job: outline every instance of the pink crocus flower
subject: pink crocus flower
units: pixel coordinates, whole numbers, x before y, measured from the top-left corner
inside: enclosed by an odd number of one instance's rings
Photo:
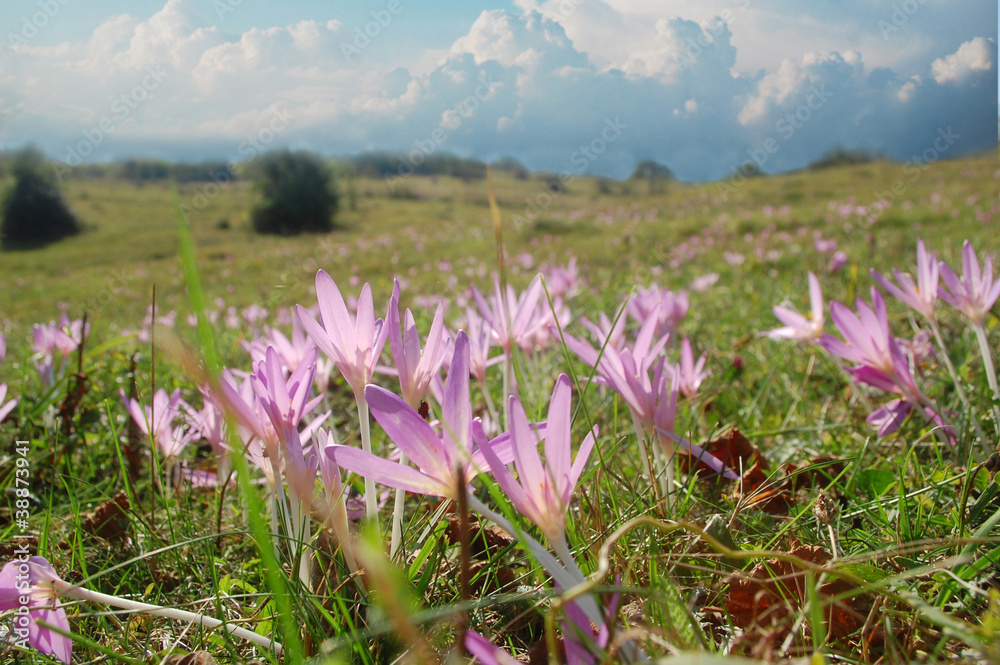
[[[597,323],[581,317],[580,322],[591,334],[601,349],[607,345],[620,350],[624,348],[625,339],[624,335],[627,318],[623,312],[619,312],[617,318],[613,323],[604,312],[600,312]]]
[[[874,279],[890,294],[928,319],[933,319],[939,288],[940,263],[935,257],[927,252],[923,240],[919,238],[917,246],[917,281],[915,285],[910,275],[893,270],[898,286],[873,269],[871,273]]]
[[[547,268],[546,282],[546,286],[550,295],[554,297],[573,297],[579,290],[579,272],[575,255],[569,259],[568,263],[564,266],[551,266]]]
[[[647,320],[656,307],[657,313],[657,322],[656,335],[661,336],[674,332],[689,310],[689,301],[686,292],[682,291],[675,293],[666,289],[660,289],[655,283],[648,288],[639,287],[636,293],[628,302],[628,312],[640,325]]]
[[[6,404],[4,401],[7,395],[8,387],[6,383],[0,384],[0,422],[3,422],[16,406],[20,398],[15,398],[6,402]]]
[[[22,560],[14,560],[7,563],[0,572],[0,612],[27,607],[27,625],[23,626],[20,620],[16,620],[13,636],[18,643],[22,641],[21,629],[25,627],[28,644],[68,665],[71,661],[72,640],[50,629],[39,626],[37,622],[45,622],[69,633],[68,619],[58,600],[65,597],[87,602],[103,604],[133,612],[139,612],[187,622],[208,629],[220,627],[234,636],[248,640],[260,647],[272,649],[280,655],[282,648],[281,644],[245,628],[226,623],[218,619],[175,608],[168,608],[113,596],[73,585],[60,578],[48,561],[42,557],[35,556]]]
[[[510,438],[514,461],[518,474],[517,480],[489,446],[482,447],[482,452],[498,484],[517,509],[542,530],[551,543],[564,542],[566,522],[565,514],[574,491],[594,445],[598,427],[588,434],[580,446],[575,460],[571,459],[571,385],[568,377],[564,373],[557,380],[551,396],[545,432],[545,460],[543,464],[538,452],[539,433],[530,426],[523,407],[516,397],[510,396],[511,431]]]
[[[34,324],[33,329],[33,342],[32,347],[36,354],[34,361],[37,370],[43,387],[50,388],[55,385],[56,379],[62,376],[65,366],[65,358],[75,351],[86,337],[89,330],[89,323],[85,327],[81,319],[70,321],[66,314],[62,314],[58,323],[52,322],[48,324]],[[55,359],[57,354],[61,356],[62,362],[57,373],[55,367]]]
[[[485,386],[487,368],[501,361],[503,357],[498,355],[491,359],[489,355],[493,340],[492,328],[489,322],[474,309],[467,307],[465,320],[466,328],[470,343],[470,373],[481,385]]]
[[[502,291],[499,279],[495,279],[494,292],[488,301],[475,286],[471,287],[473,297],[482,316],[491,326],[495,340],[508,356],[514,345],[524,350],[530,350],[532,346],[532,337],[538,328],[546,322],[539,315],[538,301],[542,293],[542,284],[540,276],[536,276],[522,294],[518,296],[510,284]]]
[[[381,319],[375,319],[371,288],[367,283],[363,286],[358,302],[356,318],[350,314],[341,293],[333,279],[325,271],[319,270],[316,277],[316,288],[322,324],[317,323],[305,308],[297,306],[298,316],[306,332],[321,350],[332,359],[357,396],[361,396],[367,384],[371,379],[387,338],[388,330]]]
[[[841,250],[839,250],[834,253],[829,262],[827,268],[828,272],[835,273],[842,269],[849,261],[847,254]]]
[[[690,341],[686,336],[681,342],[681,359],[678,367],[677,379],[678,389],[688,399],[692,398],[697,394],[701,384],[711,372],[703,370],[708,353],[702,353],[696,363]]]
[[[567,347],[575,353],[587,364],[596,368],[599,380],[614,389],[628,406],[635,420],[647,431],[652,432],[654,427],[655,391],[650,372],[658,361],[663,364],[659,355],[669,338],[669,333],[656,338],[660,320],[658,316],[659,305],[656,305],[644,321],[631,348],[618,349],[609,345],[597,350],[587,342],[566,334],[564,337]]]
[[[944,283],[938,293],[939,297],[960,311],[974,325],[981,326],[990,310],[1000,296],[1000,278],[993,280],[993,258],[987,254],[981,270],[977,256],[970,242],[966,240],[963,246],[963,272],[960,278],[947,264],[941,263],[940,267],[941,277]]]
[[[392,297],[386,322],[390,346],[398,375],[403,400],[413,408],[418,408],[428,392],[432,380],[438,373],[444,361],[447,350],[443,320],[443,303],[439,303],[432,321],[423,350],[421,350],[420,336],[411,310],[406,308],[402,335],[400,331],[400,323],[398,297]]]
[[[5,382],[0,385],[0,422],[2,422],[17,405],[19,398],[13,399],[5,403],[4,400],[6,397],[8,388]],[[4,336],[0,333],[0,362],[4,359],[6,352],[6,342]]]
[[[897,430],[907,415],[915,408],[922,409],[929,419],[936,424],[945,425],[940,413],[927,406],[929,400],[923,395],[911,374],[907,357],[899,341],[891,335],[884,301],[878,291],[872,287],[872,307],[859,300],[856,315],[841,303],[831,302],[831,318],[844,337],[844,341],[825,334],[818,343],[834,355],[857,365],[847,368],[856,381],[902,396],[902,400],[892,401],[871,414],[867,422],[877,427],[880,436],[885,436]],[[946,435],[952,440],[951,431],[945,426]]]
[[[42,557],[34,556],[24,560],[14,560],[7,563],[0,572],[0,611],[19,610],[22,606],[28,610],[26,615],[18,613],[13,620],[13,632],[8,639],[16,643],[26,638],[28,644],[42,653],[53,656],[67,665],[71,662],[72,640],[49,629],[38,625],[39,620],[69,633],[69,622],[65,611],[61,606],[52,583],[60,579],[48,561]]]
[[[785,325],[780,328],[763,333],[764,335],[773,339],[790,339],[802,341],[817,341],[823,334],[823,329],[825,322],[824,303],[821,288],[818,280],[814,273],[809,272],[808,276],[811,305],[811,316],[807,318],[787,307],[781,306],[775,306],[773,310],[776,317]]]
[[[878,291],[874,287],[871,292],[873,307],[858,299],[856,314],[837,301],[830,304],[831,318],[843,336],[844,342],[825,333],[820,339],[819,344],[836,356],[859,365],[854,371],[855,377],[887,390],[893,385],[899,385],[916,393],[918,389],[909,370],[905,355],[894,336],[890,333],[885,303]]]
[[[247,350],[254,362],[264,360],[268,346],[274,347],[287,372],[294,371],[301,363],[311,348],[315,348],[315,343],[303,332],[301,324],[297,317],[292,318],[292,330],[290,338],[276,328],[266,327],[262,336],[252,341],[246,341],[241,344]]]
[[[415,493],[457,499],[459,468],[466,483],[487,466],[480,448],[489,445],[479,423],[473,421],[469,387],[469,340],[463,330],[456,338],[454,354],[445,386],[442,405],[441,431],[437,432],[419,413],[394,394],[376,385],[369,385],[365,390],[365,395],[374,417],[389,437],[417,468],[407,467],[362,450],[340,445],[329,446],[324,450],[338,466],[384,485]],[[510,462],[509,452],[502,456]]]
[[[180,455],[191,440],[191,434],[185,426],[174,426],[174,422],[182,417],[183,410],[190,408],[181,397],[180,388],[169,394],[161,388],[154,394],[151,405],[143,407],[136,399],[129,399],[122,389],[119,393],[133,420],[142,432],[151,438],[160,449],[161,453],[171,466],[173,461]]]

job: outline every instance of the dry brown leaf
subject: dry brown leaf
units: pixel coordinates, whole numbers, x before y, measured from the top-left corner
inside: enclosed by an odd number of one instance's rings
[[[784,640],[806,602],[806,570],[784,560],[772,559],[759,563],[748,575],[736,574],[729,579],[730,588],[726,608],[732,621],[741,628],[762,638],[767,634],[779,640]],[[831,639],[840,639],[855,632],[863,626],[867,612],[868,599],[862,594],[845,601],[833,602],[833,597],[849,592],[856,587],[849,581],[837,576],[820,586],[818,594],[823,603],[826,629]],[[788,554],[823,567],[833,558],[823,547],[800,545]]]

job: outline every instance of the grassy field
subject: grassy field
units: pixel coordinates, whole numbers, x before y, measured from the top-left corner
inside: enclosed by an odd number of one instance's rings
[[[774,341],[759,334],[779,326],[771,308],[782,303],[809,312],[808,271],[817,274],[827,302],[870,301],[871,269],[915,273],[917,239],[960,274],[965,239],[980,253],[1000,257],[1000,163],[993,154],[911,168],[882,162],[722,183],[680,184],[650,193],[644,184],[577,179],[552,196],[543,177],[494,179],[509,281],[522,290],[539,270],[578,260],[581,291],[566,300],[573,317],[565,332],[585,338],[579,317],[614,316],[625,296],[651,284],[689,294],[690,310],[663,353],[677,363],[681,336],[705,357],[709,376],[678,408],[676,432],[728,459],[741,483],[680,472],[669,498],[649,479],[626,403],[592,381],[592,370],[559,343],[514,359],[521,399],[531,420],[543,420],[557,375],[569,371],[574,383],[574,448],[595,423],[601,432],[570,509],[567,541],[583,574],[593,574],[605,609],[616,592],[615,637],[581,662],[620,662],[637,648],[654,658],[692,652],[771,661],[817,653],[831,662],[988,662],[998,658],[1000,514],[995,483],[976,467],[997,445],[997,424],[978,339],[955,311],[940,306],[940,328],[963,391],[933,353],[913,362],[920,388],[954,422],[954,445],[915,414],[895,433],[879,439],[865,418],[889,398],[850,381],[841,360],[815,345]],[[297,578],[295,534],[255,530],[244,499],[265,492],[243,485],[226,491],[169,487],[157,449],[131,426],[119,389],[149,404],[154,383],[200,406],[197,382],[174,343],[151,354],[148,342],[135,338],[155,292],[158,316],[176,312],[175,333],[199,355],[208,345],[185,320],[192,311],[180,256],[176,204],[189,207],[197,263],[223,364],[250,372],[250,357],[240,344],[256,339],[265,323],[289,331],[284,308],[316,304],[315,273],[322,267],[349,296],[371,283],[377,316],[383,316],[395,276],[424,336],[437,300],[448,302],[448,324],[462,318],[471,283],[488,289],[499,264],[486,182],[411,177],[392,194],[381,180],[341,182],[340,230],[324,236],[262,237],[248,228],[252,189],[244,183],[209,189],[106,180],[70,181],[63,192],[88,229],[84,234],[39,250],[0,253],[0,328],[8,344],[0,375],[20,402],[2,426],[2,468],[11,508],[0,515],[0,543],[15,543],[15,440],[30,440],[32,546],[67,580],[110,594],[224,618],[285,643],[284,661],[391,663],[405,653],[417,663],[444,660],[467,625],[519,656],[544,653],[571,636],[558,590],[516,537],[495,532],[463,554],[452,502],[412,494],[407,497],[400,566],[383,561],[387,532],[354,544],[368,584],[356,585],[335,536],[313,519],[316,570],[308,584]],[[107,613],[101,605],[68,606],[77,662],[168,662],[167,655],[206,650],[221,663],[273,657],[234,638],[165,618]],[[70,372],[51,388],[43,387],[31,361],[31,325],[85,314],[92,325],[81,362],[87,383],[75,393]],[[328,410],[342,442],[357,445],[361,430],[351,391],[336,375],[317,412]],[[530,534],[540,535],[485,475],[475,482],[478,496]],[[919,316],[886,296],[892,333],[908,340],[924,325]],[[212,461],[207,443],[192,441],[180,459],[202,469]],[[983,324],[994,357],[1000,344],[996,306]],[[502,364],[490,369],[487,391],[503,405]],[[394,447],[378,425],[372,425],[373,449],[384,454]],[[699,531],[718,515],[712,535],[733,549],[719,549]],[[481,388],[472,387],[473,412],[488,415]],[[95,525],[94,510],[114,512],[108,531]],[[269,313],[249,324],[240,313],[254,304]],[[396,611],[406,603],[420,608],[410,618]],[[875,205],[896,184],[891,206]],[[378,376],[377,383],[397,391],[393,377]],[[392,511],[392,498],[381,512],[383,530]],[[125,509],[106,503],[123,491]],[[23,662],[53,662],[35,652]],[[735,426],[747,439],[724,434]]]

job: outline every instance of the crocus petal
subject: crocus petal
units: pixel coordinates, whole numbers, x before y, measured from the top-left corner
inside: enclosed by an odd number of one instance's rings
[[[522,486],[526,488],[529,494],[537,497],[547,482],[546,474],[537,451],[538,440],[530,427],[523,407],[517,397],[511,396],[509,401],[514,460]],[[550,430],[546,435],[552,435]]]
[[[334,343],[324,327],[315,321],[309,311],[300,305],[296,305],[296,311],[301,325],[306,333],[316,345],[321,350],[340,367],[345,362],[345,358],[338,347]]]
[[[867,422],[877,428],[878,437],[884,437],[898,430],[912,410],[912,406],[907,400],[899,399],[890,402],[871,413],[867,418]]]
[[[358,345],[355,333],[355,324],[348,310],[343,297],[335,282],[330,275],[322,270],[318,270],[315,283],[318,303],[323,326],[326,332],[326,336],[330,337],[334,347],[339,348],[345,360],[353,360],[353,351]]]
[[[537,517],[537,507],[521,485],[506,466],[494,452],[491,445],[486,445],[478,451],[489,467],[497,483],[503,492],[519,510],[535,522]]]
[[[521,665],[515,658],[498,647],[489,642],[486,638],[471,630],[466,632],[465,643],[465,648],[484,665]]]
[[[824,303],[821,288],[818,279],[814,273],[809,272],[808,276],[811,306],[813,321],[817,323],[821,327],[825,317]]]
[[[419,494],[446,497],[454,497],[458,488],[450,487],[439,479],[433,478],[413,468],[390,461],[359,449],[346,446],[330,446],[325,449],[325,453],[339,466],[378,483],[394,488]]]
[[[449,478],[453,471],[454,457],[442,439],[424,419],[398,396],[378,386],[370,385],[365,388],[365,397],[373,416],[389,437],[411,461],[424,471],[438,478]]]
[[[472,419],[469,381],[470,377],[469,368],[469,339],[464,331],[459,331],[455,341],[453,357],[448,373],[442,406],[442,419],[445,437],[453,441],[457,449],[466,454],[471,453],[471,423]],[[449,460],[449,464],[454,464],[454,460]]]
[[[548,428],[546,434],[545,445],[546,463],[556,487],[563,487],[569,484],[569,477],[571,466],[571,452],[569,444],[571,440],[571,385],[567,375],[561,374],[557,380],[552,393],[549,407],[547,420]]]
[[[568,492],[564,492],[562,497],[564,505],[568,505],[569,499],[574,489],[580,478],[595,444],[597,436],[599,432],[599,428],[596,424],[592,431],[587,436],[581,444],[578,450],[569,474],[569,481],[567,486]]]
[[[65,631],[69,632],[69,622],[65,611],[60,606],[54,609],[35,607],[30,610],[30,618],[28,626],[28,642],[40,652],[51,655],[68,665],[71,661],[72,640],[37,624],[39,620]]]

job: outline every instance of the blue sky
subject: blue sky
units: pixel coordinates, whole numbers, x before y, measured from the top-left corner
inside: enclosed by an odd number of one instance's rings
[[[180,160],[247,159],[270,147],[308,148],[333,156],[377,149],[407,152],[413,157],[444,150],[489,160],[510,154],[536,169],[625,176],[639,159],[657,159],[687,180],[719,179],[750,158],[771,173],[800,167],[834,147],[876,149],[904,161],[924,153],[943,129],[956,137],[948,156],[997,148],[997,3],[993,0],[701,0],[513,0],[509,2],[384,0],[351,3],[314,0],[284,3],[255,0],[132,0],[95,3],[82,0],[5,0],[0,26],[0,148],[14,148],[32,142],[68,165],[141,156]]]

